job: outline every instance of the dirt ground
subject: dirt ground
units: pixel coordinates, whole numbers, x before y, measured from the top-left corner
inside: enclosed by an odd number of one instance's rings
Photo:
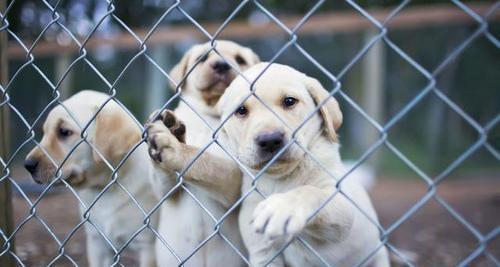
[[[479,244],[475,236],[432,198],[400,226],[394,229],[389,236],[389,242],[397,248],[416,253],[416,266],[455,266],[468,256]],[[500,227],[500,180],[498,176],[490,179],[462,179],[454,181],[446,181],[438,187],[438,194],[444,199],[459,213],[484,235]],[[381,223],[385,228],[389,227],[400,218],[411,207],[428,192],[424,183],[419,181],[404,181],[386,178],[379,180],[376,186],[371,193],[374,204],[379,214]],[[38,221],[32,218],[20,229],[16,236],[16,253],[26,266],[44,266],[58,254],[58,246],[54,240]],[[79,222],[79,215],[76,201],[70,193],[64,192],[50,194],[42,200],[36,210],[36,215],[44,220],[60,240],[64,240],[67,235]],[[78,229],[64,247],[64,251],[81,266],[86,266],[85,251],[85,237],[83,229]],[[29,214],[29,208],[24,199],[15,193],[14,204],[16,225],[20,224]],[[500,235],[487,244],[488,251],[500,260]],[[497,266],[484,256],[480,256],[470,266]],[[125,254],[122,261],[125,266],[137,266],[133,255]],[[57,266],[71,266],[67,260],[63,259],[57,262]]]

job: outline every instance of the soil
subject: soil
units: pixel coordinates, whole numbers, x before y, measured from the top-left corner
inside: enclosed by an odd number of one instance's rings
[[[371,195],[382,225],[386,229],[391,228],[389,243],[406,255],[414,257],[416,266],[457,266],[481,245],[474,234],[432,197],[397,227],[392,227],[403,215],[430,191],[423,181],[394,179],[380,179],[372,190]],[[37,218],[42,219],[62,243],[68,235],[78,224],[80,220],[77,202],[73,195],[67,190],[60,190],[45,196],[31,214],[25,199],[18,194],[14,194],[15,225],[19,226],[27,218],[34,214],[17,232],[15,241],[17,257],[27,266],[45,266],[59,255],[59,246],[51,235]],[[500,227],[500,179],[496,178],[486,179],[462,179],[444,182],[437,187],[437,195],[473,226],[482,237]],[[64,253],[81,266],[87,266],[84,229],[80,226],[68,240],[64,247]],[[496,236],[486,244],[486,250],[497,259],[500,259],[500,237]],[[482,254],[468,266],[497,266],[489,258]],[[126,266],[137,266],[134,255],[129,252],[121,256],[121,263]],[[60,257],[56,262],[56,266],[73,266],[67,258]],[[394,262],[394,266],[405,266]]]

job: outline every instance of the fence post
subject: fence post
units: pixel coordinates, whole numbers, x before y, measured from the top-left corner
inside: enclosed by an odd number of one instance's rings
[[[11,191],[10,184],[8,179],[4,179],[0,184],[0,229],[8,236],[12,231],[12,214]],[[6,104],[0,107],[0,156],[4,159],[9,155],[9,111]],[[0,84],[6,85],[8,81],[8,70],[7,47],[7,33],[6,30],[0,32]],[[14,266],[14,262],[9,253],[5,253],[0,259],[0,266],[3,266],[7,267]],[[6,7],[6,0],[0,0],[0,11],[4,11]],[[4,244],[3,239],[0,239],[0,251],[2,251]],[[10,250],[13,250],[14,244],[12,241]],[[0,177],[4,175],[5,171],[0,173]],[[3,96],[0,100],[0,102],[3,101]]]
[[[56,79],[60,79],[68,69],[71,64],[71,57],[69,53],[62,53],[55,58],[55,67]],[[72,74],[73,73],[69,72],[58,88],[58,92],[59,91],[61,95],[61,99],[67,99],[71,93],[72,89],[71,87],[72,85],[71,83],[72,79]]]
[[[378,40],[370,49],[365,56],[366,57],[362,64],[362,100],[368,114],[379,123],[383,123],[383,102],[385,82],[385,71],[386,67],[385,54],[385,45],[382,40]],[[362,140],[364,140],[363,148],[371,146],[379,137],[380,133],[370,125],[364,124],[366,126],[363,132],[365,136]],[[364,43],[368,43],[378,35],[378,32],[371,30],[364,31]],[[371,157],[370,161],[378,170],[378,157],[380,153],[376,153]]]
[[[172,94],[170,93],[173,91],[168,89],[169,86],[168,81],[156,67],[152,64],[148,64],[148,76],[149,74],[148,83],[148,93],[146,94],[146,98],[144,110],[140,111],[144,114],[144,118],[148,118],[151,112],[161,107],[167,97]],[[158,45],[152,47],[152,55],[155,60],[160,66],[164,66],[169,65],[172,55],[164,45]]]

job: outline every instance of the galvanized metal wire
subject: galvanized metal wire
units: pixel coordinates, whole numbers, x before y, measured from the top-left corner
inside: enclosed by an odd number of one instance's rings
[[[0,228],[0,236],[5,244],[0,250],[0,256],[9,255],[21,266],[26,266],[13,248],[13,242],[18,232],[31,220],[39,222],[57,244],[58,253],[46,264],[50,267],[63,257],[75,266],[79,265],[66,251],[65,247],[69,241],[82,226],[90,225],[100,234],[114,252],[113,265],[121,265],[121,254],[142,231],[152,231],[165,247],[165,253],[171,253],[182,266],[215,236],[220,237],[250,266],[248,259],[221,231],[221,226],[228,215],[236,212],[239,206],[251,193],[256,192],[265,198],[264,194],[258,190],[259,179],[269,166],[291,145],[296,144],[328,174],[338,181],[336,190],[309,219],[313,217],[338,194],[344,195],[363,215],[368,216],[342,189],[343,181],[378,149],[385,147],[391,151],[427,184],[427,192],[397,220],[387,227],[383,227],[373,218],[367,218],[380,229],[382,243],[366,259],[361,259],[357,266],[363,266],[383,245],[408,266],[415,266],[404,254],[388,241],[388,237],[432,198],[446,210],[477,239],[477,248],[469,255],[464,255],[458,266],[466,266],[482,254],[496,266],[500,266],[498,259],[488,249],[487,244],[500,234],[500,226],[488,233],[482,232],[437,194],[437,188],[455,169],[480,148],[484,148],[499,162],[500,153],[488,140],[488,133],[500,123],[500,113],[485,124],[480,124],[437,87],[436,77],[462,53],[477,38],[484,37],[499,50],[500,42],[489,30],[488,18],[500,8],[500,1],[494,2],[486,14],[477,14],[465,4],[457,0],[451,1],[475,21],[477,28],[432,70],[426,69],[389,38],[389,22],[410,4],[411,0],[404,0],[381,22],[353,0],[345,1],[376,29],[376,33],[352,58],[339,72],[334,73],[313,57],[300,43],[298,31],[323,5],[325,0],[316,1],[298,23],[291,28],[286,25],[258,0],[242,0],[212,35],[186,11],[178,0],[164,11],[144,37],[140,37],[120,18],[115,14],[115,1],[107,0],[107,9],[82,42],[62,21],[58,10],[60,2],[42,0],[43,5],[51,12],[51,19],[29,46],[12,28],[8,19],[9,12],[17,1],[12,0],[5,10],[0,10],[0,32],[6,32],[11,40],[25,51],[25,61],[14,72],[6,84],[0,84],[1,99],[0,108],[6,108],[24,125],[26,136],[21,145],[7,158],[0,158],[1,173],[0,182],[10,182],[30,207],[28,216],[15,226],[14,230],[9,233]],[[370,124],[377,130],[380,136],[362,155],[349,171],[337,178],[302,144],[295,139],[295,135],[320,108],[326,101],[319,103],[315,110],[295,129],[291,129],[294,133],[292,138],[258,174],[252,174],[218,139],[219,131],[229,118],[221,118],[219,125],[211,125],[181,93],[180,87],[199,62],[190,69],[182,81],[177,84],[149,53],[146,43],[169,14],[175,10],[184,16],[211,44],[210,52],[214,52],[224,57],[217,49],[217,38],[244,8],[249,6],[260,11],[287,35],[287,42],[269,59],[270,65],[277,61],[287,50],[294,49],[331,81],[330,95],[344,100]],[[177,184],[166,193],[152,210],[146,211],[120,182],[117,172],[130,156],[144,141],[145,135],[143,126],[117,98],[116,84],[121,81],[132,64],[140,58],[144,59],[156,69],[169,81],[176,85],[176,91],[160,109],[169,108],[175,100],[185,103],[213,131],[212,140],[206,144],[183,170],[177,173]],[[478,134],[477,140],[436,177],[429,175],[412,161],[388,139],[388,131],[410,112],[428,95],[433,95],[467,122]],[[375,120],[344,90],[341,80],[377,42],[382,42],[428,81],[427,85],[391,118],[384,125]],[[14,159],[20,156],[22,149],[33,143],[42,149],[36,138],[34,128],[54,105],[62,105],[79,126],[81,138],[59,166],[45,149],[45,154],[57,168],[55,177],[39,196],[33,201],[27,195],[12,176],[11,170]],[[214,216],[204,204],[184,183],[183,176],[199,157],[212,145],[218,146],[253,179],[252,188],[246,192],[220,217]],[[151,224],[150,218],[176,190],[184,190],[213,221],[213,232],[200,242],[187,257],[182,258]],[[107,103],[116,102],[136,123],[143,132],[143,139],[133,147],[117,165],[113,165],[88,141],[88,128]],[[116,186],[125,192],[143,216],[143,224],[121,247],[116,247],[90,216],[97,201],[111,186]],[[109,80],[89,58],[86,46],[101,24],[107,19],[112,20],[125,32],[129,33],[137,42],[138,53],[134,54],[114,80]],[[96,151],[111,172],[110,181],[92,203],[84,203],[73,187],[62,178],[61,168],[74,150],[84,142]],[[71,110],[63,105],[60,89],[62,83],[77,64],[85,64],[107,87],[108,98],[86,125],[80,125]],[[57,237],[54,232],[37,212],[39,203],[57,183],[64,183],[84,210],[78,224],[62,239]],[[42,67],[35,62],[34,50],[44,37],[49,28],[56,26],[70,37],[72,43],[78,47],[78,55],[59,79],[55,81],[51,80]],[[33,122],[29,123],[19,108],[12,103],[10,96],[12,85],[24,71],[30,68],[39,75],[51,90],[52,98]],[[280,254],[293,242],[300,242],[325,266],[332,266],[304,239],[298,236],[285,244],[268,263]],[[253,96],[269,109],[269,115],[279,117],[266,103],[255,94],[253,86],[267,68],[254,80],[244,77],[248,83],[249,92],[245,100]],[[289,126],[280,118],[284,126]]]

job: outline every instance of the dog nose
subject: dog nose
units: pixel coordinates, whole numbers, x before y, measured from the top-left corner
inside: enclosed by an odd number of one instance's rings
[[[255,140],[261,152],[273,153],[283,147],[284,141],[284,133],[277,131],[273,131],[275,132],[265,133],[261,134],[257,136]]]
[[[36,171],[39,163],[37,160],[30,159],[26,159],[24,163],[24,166],[27,171],[31,174],[35,174]]]
[[[216,61],[212,66],[215,71],[220,74],[226,73],[227,71],[231,69],[231,66],[227,63],[223,61]]]

